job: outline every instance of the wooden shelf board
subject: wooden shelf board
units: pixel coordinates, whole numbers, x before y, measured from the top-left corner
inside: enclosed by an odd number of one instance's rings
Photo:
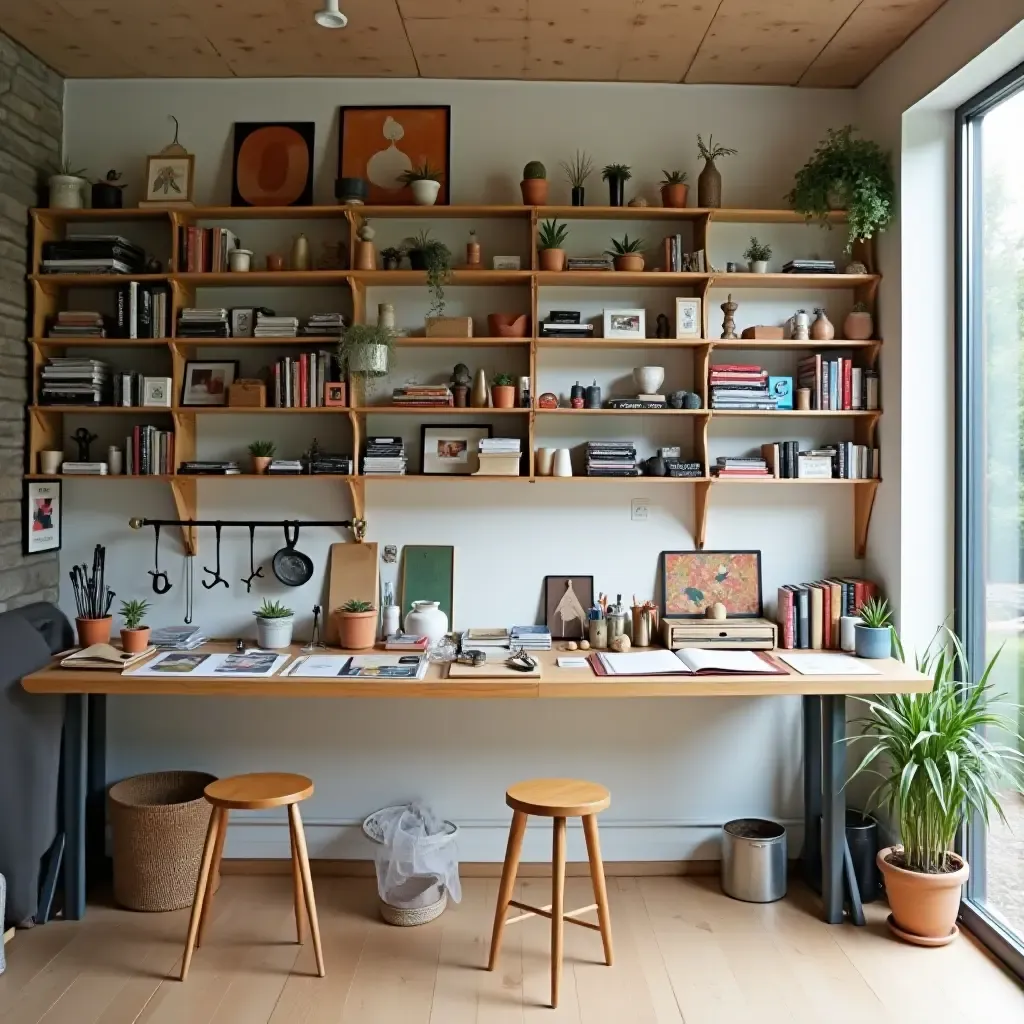
[[[126,284],[132,281],[157,284],[168,283],[172,275],[160,274],[39,274],[29,274],[29,279],[45,287],[76,287],[80,288],[97,287]]]
[[[338,286],[347,284],[349,273],[345,271],[325,270],[293,271],[256,271],[245,272],[228,272],[178,273],[170,275],[173,282],[180,284],[199,288],[210,287],[293,287]]]
[[[329,205],[289,206],[250,206],[246,207],[218,206],[195,207],[175,211],[183,222],[192,223],[211,220],[305,220],[336,219],[343,222],[349,207],[339,204]]]
[[[711,275],[711,287],[717,289],[763,289],[818,290],[851,289],[875,283],[880,280],[880,275],[868,274],[803,274],[769,273],[765,274],[743,273],[716,273]]]
[[[876,486],[880,483],[880,479],[851,479],[779,478],[725,478],[713,477],[712,482],[716,485],[752,484],[757,486],[776,485],[815,485],[838,486]]]
[[[770,349],[774,350],[797,349],[825,349],[829,348],[840,349],[869,348],[878,347],[883,343],[879,340],[852,340],[836,339],[825,341],[785,339],[781,340],[761,339],[744,339],[709,339],[701,344],[708,344],[714,349]]]
[[[166,219],[171,211],[164,208],[136,208],[102,209],[65,209],[35,208],[30,211],[33,218],[54,223],[63,223],[105,221],[152,220]]]
[[[353,205],[341,207],[355,216],[360,216],[370,219],[405,219],[409,220],[428,219],[506,218],[523,220],[529,223],[533,208],[525,205],[467,205],[440,205],[428,206],[406,205]]]
[[[627,477],[610,477],[579,475],[574,475],[570,477],[536,476],[534,482],[574,483],[582,481],[590,483],[609,483],[618,485],[643,486],[650,484],[666,484],[707,482],[710,478],[704,477],[672,477],[668,476],[660,477],[651,476]]]
[[[477,270],[456,269],[452,272],[450,280],[446,282],[446,286],[492,286],[529,284],[533,273],[529,270],[510,271],[481,269]],[[426,287],[426,271],[402,270],[391,271],[375,270],[373,271],[351,271],[346,275],[354,281],[368,287],[383,286],[419,286]]]
[[[170,407],[134,406],[90,406],[68,405],[31,405],[27,407],[34,413],[71,414],[134,414],[140,416],[145,416],[153,414],[169,415],[178,410]]]
[[[198,347],[259,347],[276,346],[287,347],[308,345],[337,346],[339,339],[334,336],[300,336],[298,337],[287,337],[251,338],[247,337],[205,338],[176,337],[168,340],[181,347],[193,346]]]
[[[527,346],[534,340],[529,337],[458,337],[452,338],[412,336],[401,336],[396,339],[397,347],[418,348],[443,347],[478,347]]]
[[[193,474],[178,472],[172,478],[179,480],[183,479],[203,481],[207,480],[226,481],[255,481],[286,480],[290,482],[297,480],[310,481],[341,481],[346,482],[358,479],[355,475],[337,474],[309,474],[305,473],[293,474],[259,474],[249,473],[227,474]]]
[[[833,417],[876,417],[881,415],[881,410],[753,410],[711,410],[713,418],[722,417],[800,417],[804,418]]]
[[[358,479],[373,482],[387,481],[392,482],[402,481],[407,482],[442,482],[446,484],[450,482],[457,481],[461,483],[495,481],[522,483],[530,483],[529,476],[458,474],[435,474],[407,473],[405,474],[362,474]]]
[[[640,416],[652,415],[657,416],[682,416],[697,417],[709,415],[709,409],[609,409],[605,408],[597,409],[579,409],[565,408],[549,409],[537,408],[533,411],[539,415],[565,415],[570,416],[591,415]]]
[[[742,209],[718,208],[710,210],[711,220],[723,223],[810,224],[816,225],[820,222],[815,220],[809,221],[801,214],[792,209]],[[847,223],[847,211],[837,210],[828,214],[828,222],[832,224]]]
[[[220,415],[236,414],[241,415],[286,414],[325,414],[330,415],[347,414],[350,410],[344,406],[292,407],[281,408],[273,407],[186,406],[175,406],[172,411],[176,413],[183,413],[201,415],[209,414]]]
[[[597,347],[628,350],[650,348],[683,349],[701,347],[710,344],[702,339],[656,339],[648,338],[641,341],[611,338],[561,338],[541,337],[536,339],[538,347],[555,349],[566,348],[584,348]]]
[[[633,272],[619,271],[566,271],[538,271],[533,273],[538,285],[568,288],[597,286],[606,287],[700,287],[709,279],[710,275],[703,273],[652,271]]]
[[[543,218],[552,218],[582,220],[697,220],[713,212],[707,209],[694,207],[680,208],[667,208],[659,206],[634,207],[588,206],[576,207],[563,205],[536,207],[538,215]]]
[[[404,415],[427,417],[438,415],[476,415],[480,416],[499,415],[518,415],[527,416],[532,411],[527,408],[494,408],[488,407],[478,408],[466,407],[462,408],[449,406],[429,407],[419,406],[411,407],[384,405],[357,407],[347,410],[359,414]]]
[[[169,481],[173,479],[172,475],[162,474],[120,474],[25,474],[24,479],[41,481],[54,480],[86,480],[109,481]]]
[[[121,348],[146,348],[165,346],[174,339],[166,338],[141,338],[137,339],[115,338],[73,337],[52,338],[48,337],[35,337],[29,339],[30,343],[43,347],[72,347]]]

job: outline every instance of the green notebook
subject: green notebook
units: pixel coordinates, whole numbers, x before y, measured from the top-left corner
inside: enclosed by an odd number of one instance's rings
[[[448,617],[449,627],[453,622],[454,546],[406,545],[403,549],[402,581],[400,599],[403,620],[411,609],[413,601],[438,601],[441,609]]]

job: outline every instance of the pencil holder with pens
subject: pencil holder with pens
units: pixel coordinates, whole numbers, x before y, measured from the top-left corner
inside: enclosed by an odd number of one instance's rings
[[[608,643],[608,634],[607,630],[608,620],[603,618],[590,618],[588,626],[588,639],[592,649],[607,649]]]

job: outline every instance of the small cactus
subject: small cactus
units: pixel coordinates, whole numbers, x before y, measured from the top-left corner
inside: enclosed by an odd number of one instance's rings
[[[523,177],[524,180],[538,179],[546,179],[546,169],[543,163],[539,161],[530,161],[524,166]]]

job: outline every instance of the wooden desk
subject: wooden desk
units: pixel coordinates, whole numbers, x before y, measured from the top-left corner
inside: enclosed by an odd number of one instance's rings
[[[929,691],[933,682],[907,665],[891,660],[874,662],[878,676],[802,676],[793,672],[777,676],[596,677],[590,669],[559,669],[555,660],[563,651],[535,652],[542,667],[540,678],[449,680],[446,666],[432,664],[424,680],[343,680],[280,675],[266,679],[227,679],[142,676],[129,672],[60,669],[57,663],[23,678],[22,685],[29,693],[65,694],[67,701],[63,743],[66,853],[64,859],[65,917],[76,920],[84,916],[86,888],[86,827],[90,827],[90,846],[102,848],[105,792],[105,698],[111,694],[287,698],[550,699],[590,699],[797,696],[802,698],[804,745],[804,867],[813,882],[820,872],[825,921],[842,922],[845,872],[853,920],[862,924],[863,918],[845,837],[846,697]],[[233,644],[209,644],[202,650],[233,651]]]

